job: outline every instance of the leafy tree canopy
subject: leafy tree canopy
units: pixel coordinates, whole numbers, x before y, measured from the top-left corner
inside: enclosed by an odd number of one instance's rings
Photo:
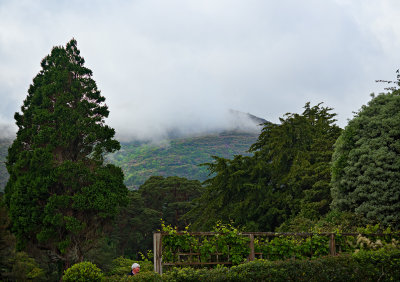
[[[180,218],[192,208],[192,199],[199,197],[203,189],[199,181],[197,180],[189,180],[185,178],[177,177],[173,177],[151,176],[144,184],[140,186],[139,191],[144,202],[145,207],[160,212],[163,220],[168,224],[184,229],[188,222],[187,223]]]
[[[353,212],[364,217],[368,223],[381,223],[385,226],[400,227],[400,221],[400,104],[400,90],[393,89],[390,93],[377,95],[368,104],[363,106],[360,110],[348,124],[336,142],[333,156],[332,175],[332,208],[340,210]]]
[[[307,103],[302,114],[286,114],[281,120],[280,124],[265,123],[262,131],[257,141],[249,149],[255,154],[249,157],[237,156],[232,160],[215,157],[215,162],[208,164],[211,173],[217,174],[207,182],[205,193],[197,201],[197,205],[187,216],[195,220],[194,228],[200,229],[209,228],[218,220],[228,221],[232,220],[236,223],[251,231],[261,231],[272,230],[287,220],[296,216],[300,216],[315,219],[329,211],[330,197],[330,162],[333,150],[333,145],[340,132],[340,128],[334,124],[336,114],[330,112],[331,108],[323,107],[319,104],[312,107]]]
[[[162,211],[152,209],[148,207],[146,207],[143,199],[139,191],[128,191],[128,205],[122,208],[118,216],[118,220],[115,221],[110,237],[113,242],[115,242],[116,251],[116,255],[132,258],[137,258],[139,252],[145,253],[153,248],[153,232],[160,229],[162,215]],[[109,263],[106,267],[110,267]]]
[[[44,58],[41,63],[42,68],[29,87],[28,95],[21,108],[21,113],[16,113],[15,118],[18,128],[17,137],[9,149],[6,163],[10,178],[5,188],[5,201],[8,207],[19,249],[26,247],[46,250],[54,260],[63,261],[65,266],[75,261],[82,261],[85,253],[101,232],[102,225],[118,212],[118,206],[125,201],[127,190],[123,182],[123,174],[120,168],[103,164],[104,153],[114,152],[120,148],[119,142],[113,139],[115,130],[104,124],[109,112],[92,76],[92,71],[84,66],[84,60],[80,55],[76,40],[72,39],[65,47],[54,47],[49,55]]]

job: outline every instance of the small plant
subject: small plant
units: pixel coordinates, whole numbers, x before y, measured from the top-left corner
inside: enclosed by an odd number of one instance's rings
[[[86,261],[87,262],[82,262],[75,264],[64,272],[63,281],[68,282],[73,282],[77,281],[84,282],[101,281],[103,274],[101,270],[94,264],[90,262]]]
[[[114,275],[126,275],[131,270],[131,266],[134,262],[135,261],[121,256],[113,260],[111,264],[111,269],[109,274]]]

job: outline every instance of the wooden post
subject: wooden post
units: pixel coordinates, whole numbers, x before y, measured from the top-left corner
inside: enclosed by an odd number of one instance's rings
[[[335,256],[336,254],[336,249],[335,238],[335,234],[333,233],[331,233],[329,243],[330,250],[330,254],[331,256]]]
[[[249,236],[250,240],[249,247],[250,248],[249,261],[254,261],[255,257],[254,242],[254,234],[250,234]]]
[[[161,275],[162,273],[162,237],[160,232],[157,232],[153,233],[153,242],[154,262],[154,271],[159,274]]]

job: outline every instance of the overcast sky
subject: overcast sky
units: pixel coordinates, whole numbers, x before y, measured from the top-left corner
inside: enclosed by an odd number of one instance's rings
[[[146,138],[153,135],[162,136],[165,130],[176,127],[184,131],[196,131],[223,127],[228,125],[227,111],[232,109],[252,114],[276,123],[285,112],[300,112],[307,100],[314,104],[323,102],[338,114],[338,123],[342,128],[358,109],[369,101],[371,92],[380,93],[386,85],[374,83],[376,79],[395,79],[395,71],[400,67],[400,0],[290,0],[205,0],[67,1],[0,0],[0,130],[5,134],[8,126],[14,124],[13,115],[21,106],[33,77],[39,72],[41,59],[50,53],[53,46],[66,44],[73,36],[78,42],[78,47],[106,100],[110,113],[107,123],[115,128],[120,138]],[[12,126],[9,132],[16,132]]]

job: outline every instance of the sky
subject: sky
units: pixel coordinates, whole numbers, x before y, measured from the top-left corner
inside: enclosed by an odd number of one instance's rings
[[[175,129],[192,134],[229,127],[232,123],[229,109],[255,115],[275,123],[287,112],[300,113],[307,101],[313,105],[322,102],[336,113],[339,126],[344,127],[358,109],[370,100],[370,93],[382,93],[387,85],[374,82],[379,79],[394,80],[400,64],[400,0],[279,0],[109,0],[87,1],[0,0],[0,136],[15,136],[14,113],[19,111],[33,78],[40,70],[40,61],[56,46],[64,45],[72,38],[76,39],[86,66],[93,71],[93,77],[106,100],[110,113],[107,123],[115,129],[119,140],[162,138],[170,130]]]

